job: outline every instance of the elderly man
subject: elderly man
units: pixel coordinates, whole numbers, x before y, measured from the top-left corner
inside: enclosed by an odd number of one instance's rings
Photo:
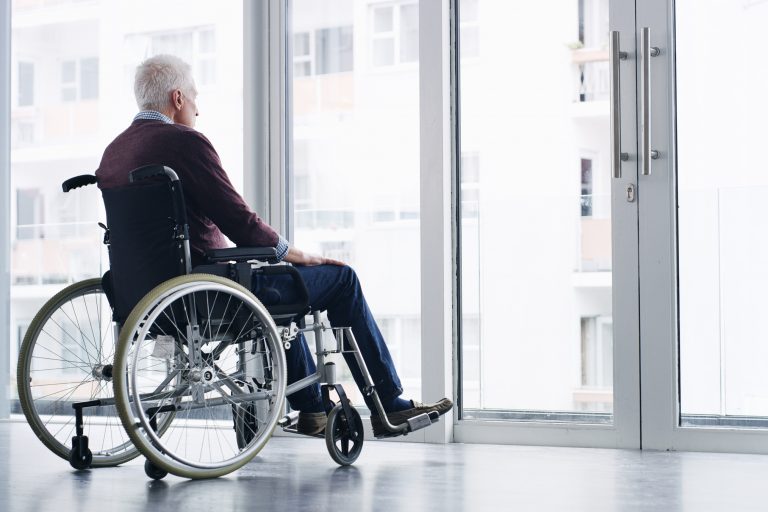
[[[447,398],[433,404],[422,404],[400,398],[402,387],[389,352],[367,304],[355,272],[342,262],[303,252],[289,243],[250,209],[232,185],[211,142],[194,128],[198,110],[195,102],[197,93],[189,65],[174,56],[158,55],[143,62],[136,70],[134,91],[140,112],[134,118],[133,123],[106,148],[96,175],[100,188],[127,187],[129,171],[147,164],[161,163],[175,170],[182,181],[188,216],[193,262],[199,261],[205,251],[226,246],[224,234],[238,246],[275,247],[278,259],[295,265],[305,281],[313,308],[325,310],[332,325],[351,326],[390,421],[400,423],[421,413],[435,411],[442,415],[452,408],[452,403]],[[314,434],[324,431],[326,416],[319,386],[315,384],[288,397],[292,408],[300,411],[298,428],[301,433]],[[289,384],[315,372],[315,365],[303,337],[286,352]],[[253,281],[253,290],[258,298],[260,289],[276,288],[285,302],[293,302],[295,292],[289,282],[277,277],[259,276]],[[360,370],[351,354],[344,354],[357,385],[362,389],[364,385]],[[367,405],[373,411],[371,419],[375,437],[387,434],[372,404],[366,399]]]

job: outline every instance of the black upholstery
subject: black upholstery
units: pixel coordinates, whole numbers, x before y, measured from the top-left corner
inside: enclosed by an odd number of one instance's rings
[[[174,210],[169,191],[170,183],[154,182],[113,189],[104,189],[102,193],[106,210],[110,244],[109,252],[112,289],[114,293],[115,316],[118,321],[124,321],[137,302],[154,287],[166,280],[184,273],[183,251],[180,251],[180,242],[174,239],[175,231]]]
[[[132,184],[125,187],[101,190],[107,214],[110,270],[101,281],[113,307],[115,320],[120,323],[125,321],[133,308],[150,290],[167,280],[187,272],[183,240],[189,235],[180,181],[173,170],[159,165],[151,165],[134,170],[131,174]],[[294,282],[300,298],[296,304],[281,304],[279,295],[266,297],[266,307],[272,315],[301,319],[309,310],[308,292],[299,272],[291,266],[281,265],[252,269],[249,261],[257,260],[275,263],[277,261],[275,247],[235,247],[209,250],[205,255],[192,254],[192,272],[207,273],[226,277],[250,289],[252,272],[270,275],[288,274]],[[154,178],[165,177],[161,182]]]

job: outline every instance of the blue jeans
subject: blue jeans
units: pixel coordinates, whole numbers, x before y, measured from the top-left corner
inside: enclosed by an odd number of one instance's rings
[[[389,351],[364,297],[359,280],[353,269],[348,266],[321,265],[295,267],[302,276],[308,289],[310,305],[313,310],[325,310],[332,326],[351,327],[362,356],[371,375],[377,391],[384,404],[389,403],[402,393],[402,387]],[[315,373],[316,367],[303,334],[299,335],[286,352],[288,384]],[[291,278],[283,275],[269,276],[254,274],[252,281],[252,289],[258,298],[273,297],[274,293],[269,288],[276,290],[280,295],[280,302],[285,304],[298,302],[298,295]],[[287,399],[294,410],[316,409],[322,402],[319,383],[291,394]],[[365,386],[361,372],[352,353],[343,353],[344,357],[356,383],[362,392]],[[366,398],[367,407],[372,408],[372,403]]]

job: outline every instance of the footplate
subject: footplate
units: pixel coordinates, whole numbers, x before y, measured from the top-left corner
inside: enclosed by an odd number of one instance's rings
[[[411,432],[427,427],[439,421],[439,415],[437,411],[433,411],[429,413],[424,413],[411,418],[407,419],[408,426],[408,430]]]

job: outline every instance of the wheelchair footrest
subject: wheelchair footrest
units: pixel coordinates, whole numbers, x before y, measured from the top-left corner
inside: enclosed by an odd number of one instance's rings
[[[302,432],[298,431],[298,424],[293,424],[295,425],[290,425],[282,428],[283,432],[300,435],[307,437],[325,438],[324,432],[317,434],[306,434]]]
[[[408,430],[411,432],[427,427],[439,421],[439,414],[435,411],[421,414],[408,419],[407,420],[408,426]]]

